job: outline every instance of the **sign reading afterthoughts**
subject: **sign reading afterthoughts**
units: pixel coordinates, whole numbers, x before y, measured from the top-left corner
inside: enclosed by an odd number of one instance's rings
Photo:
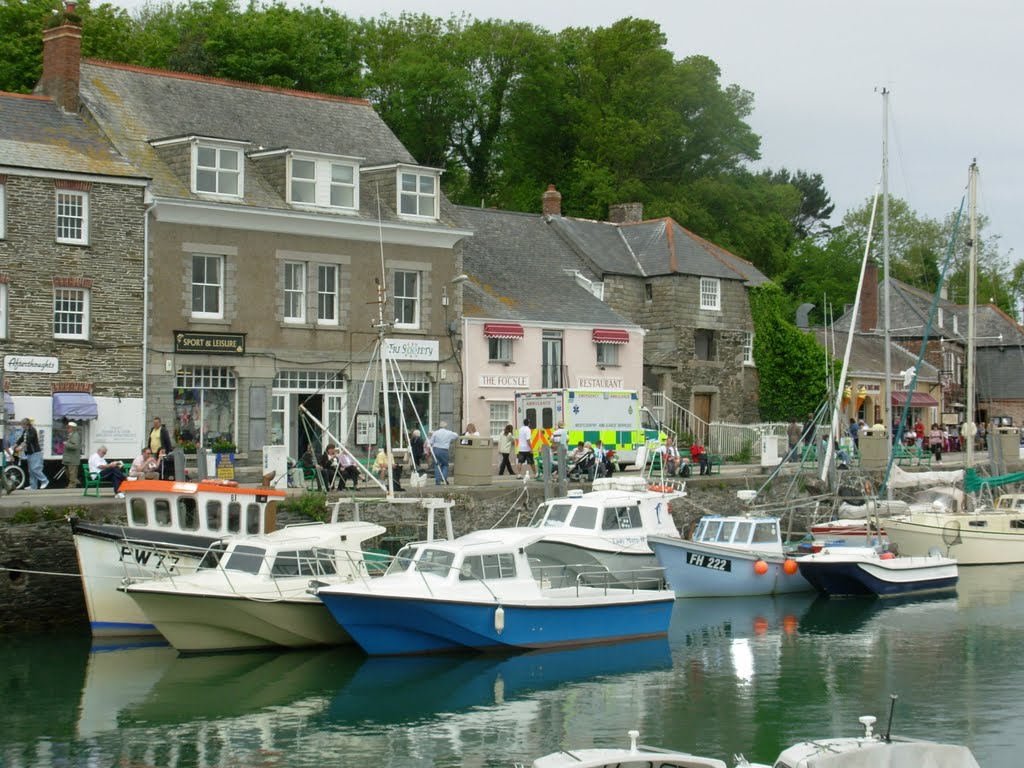
[[[44,373],[51,374],[59,372],[59,359],[55,357],[16,355],[4,355],[3,360],[3,370],[12,373]]]
[[[207,333],[180,331],[175,331],[175,353],[196,353],[241,355],[245,353],[245,334],[233,333]]]

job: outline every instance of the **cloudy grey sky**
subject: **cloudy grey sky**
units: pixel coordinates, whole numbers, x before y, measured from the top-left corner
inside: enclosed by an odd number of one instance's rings
[[[1013,0],[845,0],[633,0],[629,2],[549,0],[358,0],[324,0],[324,4],[356,18],[409,11],[443,17],[466,12],[478,18],[517,19],[555,31],[571,26],[605,27],[626,15],[658,21],[676,58],[705,54],[720,65],[723,84],[734,83],[754,93],[755,107],[749,123],[762,138],[763,165],[821,173],[837,209],[836,219],[872,195],[881,173],[882,119],[881,87],[890,89],[890,192],[905,199],[921,214],[940,219],[958,207],[966,189],[968,165],[976,157],[980,168],[979,211],[991,219],[987,234],[1002,234],[1001,249],[1014,262],[1024,255],[1024,159],[1019,136],[1024,120],[1024,102],[1013,83],[1024,71],[1024,49],[1019,38],[1024,29],[1024,6]],[[131,8],[138,0],[113,1]]]

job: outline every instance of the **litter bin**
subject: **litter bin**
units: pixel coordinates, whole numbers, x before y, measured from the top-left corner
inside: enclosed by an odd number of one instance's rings
[[[762,467],[773,467],[779,464],[783,458],[780,455],[780,446],[786,438],[778,435],[763,435],[762,439],[760,463]],[[788,443],[786,443],[788,451]]]
[[[861,467],[872,469],[884,468],[888,464],[889,439],[887,430],[883,427],[863,429],[859,434],[859,450],[861,458]]]
[[[453,443],[451,461],[453,465],[452,482],[457,485],[491,485],[493,476],[493,442],[492,438],[472,437],[466,436],[457,438]]]

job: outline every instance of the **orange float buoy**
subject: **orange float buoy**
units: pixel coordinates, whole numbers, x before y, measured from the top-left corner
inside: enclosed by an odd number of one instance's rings
[[[795,574],[798,570],[798,566],[796,562],[792,559],[786,559],[783,565],[783,569],[786,574],[791,575]]]
[[[891,552],[883,552],[879,557],[880,559],[885,560],[895,559],[895,554]]]
[[[757,560],[754,565],[754,570],[757,575],[765,575],[768,571],[768,564],[763,560]]]

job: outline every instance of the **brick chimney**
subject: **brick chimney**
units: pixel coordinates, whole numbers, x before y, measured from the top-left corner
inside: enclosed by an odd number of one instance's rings
[[[879,328],[879,290],[877,265],[869,259],[865,269],[865,275],[861,292],[860,307],[860,331],[865,334]]]
[[[45,29],[43,33],[44,52],[43,72],[40,84],[42,92],[54,100],[57,105],[67,112],[77,113],[79,105],[80,60],[81,48],[81,27],[78,21],[66,17],[75,13],[77,4],[73,2],[65,2],[65,17],[59,26]]]
[[[609,208],[608,216],[609,222],[616,224],[638,223],[643,221],[643,204],[638,202],[631,203],[611,204]]]
[[[542,196],[542,213],[546,216],[561,216],[561,203],[562,197],[553,184],[549,184],[547,189]]]

